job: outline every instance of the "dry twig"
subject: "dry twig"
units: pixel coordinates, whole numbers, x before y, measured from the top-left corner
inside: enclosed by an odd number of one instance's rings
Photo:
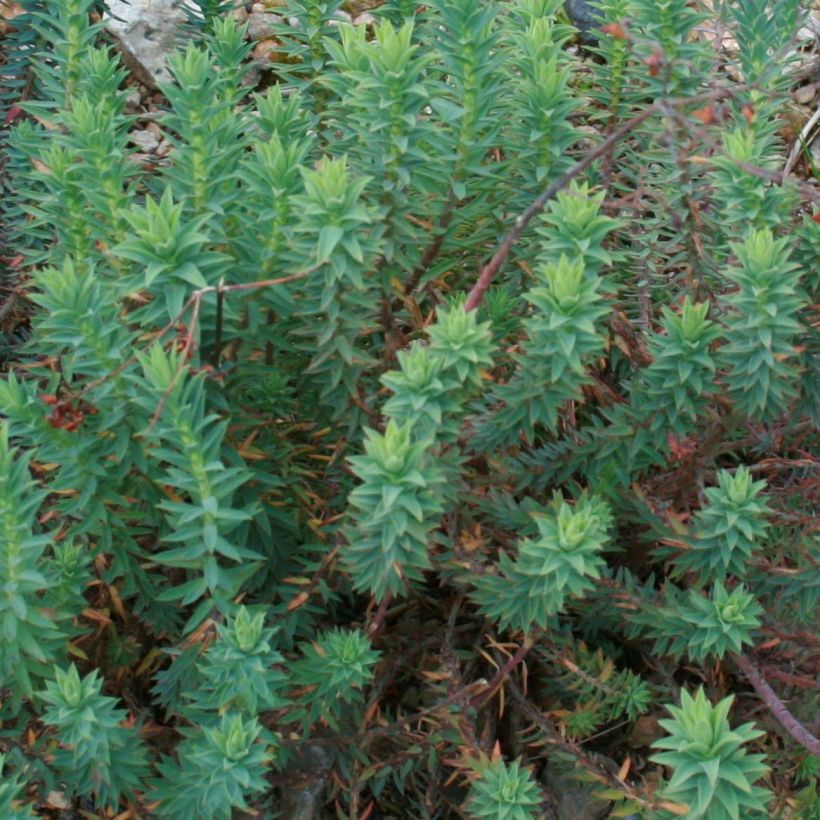
[[[743,673],[760,697],[766,704],[772,714],[793,738],[813,755],[820,756],[820,740],[816,737],[798,721],[776,694],[760,672],[748,657],[737,654],[732,656],[733,660]]]

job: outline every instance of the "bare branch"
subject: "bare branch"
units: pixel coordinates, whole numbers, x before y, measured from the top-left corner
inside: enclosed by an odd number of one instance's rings
[[[598,159],[606,154],[643,122],[658,114],[664,114],[670,109],[728,98],[748,89],[748,85],[735,88],[722,88],[685,98],[677,98],[656,101],[612,132],[603,142],[588,153],[571,168],[547,187],[526,210],[519,215],[491,258],[481,269],[476,283],[471,290],[465,303],[464,310],[470,311],[478,307],[496,275],[506,260],[512,248],[521,236],[531,220],[542,211],[546,204]]]
[[[512,672],[524,659],[534,644],[534,640],[528,636],[518,649],[498,671],[486,688],[472,699],[471,703],[474,708],[479,708],[487,703],[495,693],[505,682]]]
[[[811,733],[794,716],[776,694],[760,672],[748,657],[737,654],[731,657],[744,674],[760,697],[766,704],[773,715],[796,741],[814,755],[820,756],[820,740]]]

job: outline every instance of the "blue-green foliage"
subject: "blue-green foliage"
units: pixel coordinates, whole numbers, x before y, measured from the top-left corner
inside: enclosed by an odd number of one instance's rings
[[[552,510],[534,514],[538,536],[520,541],[516,557],[512,559],[502,552],[497,573],[476,577],[473,597],[484,612],[502,627],[510,626],[526,632],[535,627],[547,628],[551,616],[563,610],[567,599],[579,596],[593,588],[593,580],[598,578],[605,563],[600,554],[608,540],[611,516],[606,504],[594,498],[584,498],[578,501],[574,509],[559,497],[554,500]]]
[[[761,541],[768,526],[765,516],[770,510],[758,497],[766,487],[766,481],[754,481],[746,468],[740,466],[734,475],[722,470],[718,476],[718,486],[705,490],[707,504],[696,514],[688,547],[675,561],[677,571],[695,571],[703,582],[725,579],[726,575],[742,577],[752,554],[762,546]]]
[[[177,752],[178,761],[166,758],[157,767],[162,779],[157,781],[151,796],[158,801],[157,816],[190,820],[220,820],[231,817],[234,810],[246,810],[249,805],[246,798],[264,792],[268,787],[265,774],[272,758],[260,736],[262,728],[255,717],[246,718],[240,713],[225,712],[216,726],[189,733],[189,737],[182,741]]]
[[[536,778],[545,754],[561,753],[607,790],[613,812],[738,819],[766,809],[765,777],[778,796],[812,782],[795,748],[778,741],[775,772],[745,748],[758,733],[729,727],[725,687],[742,687],[740,657],[772,628],[789,637],[790,672],[810,667],[802,636],[820,597],[810,497],[817,417],[818,221],[797,206],[805,186],[776,183],[788,149],[779,133],[799,4],[741,0],[707,13],[682,0],[603,0],[579,51],[559,0],[388,2],[373,25],[349,21],[339,0],[286,0],[271,17],[277,41],[268,63],[249,66],[251,43],[222,0],[196,0],[155,110],[128,113],[125,69],[103,39],[92,0],[23,1],[24,16],[0,68],[26,112],[1,133],[11,179],[3,236],[0,334],[31,323],[31,344],[3,350],[0,408],[0,739],[0,816],[27,817],[64,793],[75,811],[204,819],[285,813],[282,796],[311,801],[311,814],[429,817],[442,810],[489,818],[538,818],[550,810]],[[674,685],[695,676],[709,682],[711,696],[682,694],[647,773],[613,775],[594,753],[634,734],[630,722],[679,697]],[[132,150],[130,132],[145,114],[155,118],[169,151],[154,164]],[[731,28],[740,50],[719,60],[702,26]],[[605,151],[596,147],[649,105],[652,113]],[[526,209],[550,185],[544,209]],[[808,697],[788,702],[804,718]]]
[[[789,260],[788,238],[774,239],[768,228],[750,232],[744,242],[733,246],[740,265],[727,271],[726,276],[738,289],[725,298],[730,310],[727,316],[725,336],[728,343],[720,350],[721,361],[726,368],[726,380],[729,392],[739,410],[750,416],[771,419],[784,412],[796,395],[800,370],[793,340],[801,327],[795,316],[802,303],[798,290],[800,269]]]
[[[696,662],[709,658],[721,658],[728,652],[740,652],[753,641],[755,629],[760,626],[761,607],[750,593],[740,585],[730,590],[717,580],[708,594],[692,588],[685,594],[681,589],[670,584],[663,588],[661,605],[647,605],[642,612],[631,618],[633,626],[639,626],[655,640],[655,648],[659,655],[669,654],[675,661],[685,655]]]
[[[295,662],[294,669],[295,676],[308,690],[301,695],[294,717],[300,719],[305,733],[318,721],[337,730],[342,722],[350,724],[359,711],[358,707],[363,699],[363,690],[373,679],[373,667],[379,659],[379,652],[373,650],[369,639],[361,631],[333,629],[319,635],[315,643],[305,643],[300,646],[302,656]]]
[[[467,804],[471,816],[478,818],[486,818],[514,820],[527,820],[533,816],[541,802],[540,790],[531,772],[515,761],[508,765],[501,759],[490,761],[477,761],[473,765],[477,772],[478,777],[471,786]]]
[[[47,682],[45,691],[40,692],[38,697],[48,705],[42,715],[43,724],[59,730],[59,748],[55,751],[53,764],[63,779],[70,793],[84,795],[92,793],[102,806],[116,807],[122,793],[131,793],[140,786],[147,772],[146,750],[139,738],[137,728],[120,725],[127,716],[125,711],[116,707],[116,700],[101,694],[102,682],[96,670],[82,679],[73,663],[66,671],[55,669],[53,681]]]
[[[226,608],[243,583],[255,570],[262,556],[238,543],[230,536],[251,517],[251,510],[233,507],[234,492],[251,477],[246,467],[228,467],[220,459],[226,424],[206,412],[204,384],[201,378],[180,377],[181,354],[167,354],[157,345],[140,359],[144,375],[136,382],[142,387],[145,409],[157,408],[161,411],[146,431],[146,438],[152,445],[147,454],[165,485],[177,493],[157,505],[165,516],[167,530],[162,539],[169,547],[156,553],[155,561],[193,573],[189,580],[162,593],[163,600],[179,600],[183,606],[196,602],[208,595],[189,621],[189,628],[197,625],[212,604]]]
[[[4,423],[0,428],[0,590],[0,673],[4,682],[13,687],[14,702],[33,696],[34,683],[48,675],[48,667],[64,653],[64,633],[60,628],[58,620],[44,612],[47,602],[39,596],[48,588],[42,556],[50,541],[48,535],[35,533],[36,514],[45,494],[34,485],[28,470],[29,458],[18,454],[9,445],[8,427]]]
[[[13,774],[4,770],[5,757],[0,754],[0,774],[4,778],[0,784],[0,809],[2,816],[11,820],[30,820],[35,817],[28,806],[23,804],[23,797],[24,783],[17,772]]]
[[[422,581],[422,572],[430,567],[428,547],[435,538],[434,532],[443,508],[441,499],[444,492],[445,476],[440,466],[429,456],[427,441],[413,441],[411,423],[400,426],[391,419],[384,434],[369,430],[365,442],[365,454],[350,459],[352,469],[361,482],[350,494],[349,501],[353,514],[346,559],[356,587],[369,590],[380,600],[388,593],[395,595],[404,591],[406,581]]]
[[[198,666],[202,679],[196,691],[189,693],[194,700],[194,708],[216,714],[226,710],[235,710],[254,715],[261,711],[279,708],[285,703],[280,693],[288,680],[281,668],[284,658],[274,647],[277,629],[264,626],[265,612],[260,611],[253,615],[244,607],[239,607],[235,617],[217,628],[218,637],[204,654]]]
[[[673,777],[663,786],[662,793],[668,799],[688,805],[688,815],[709,820],[728,820],[732,818],[765,816],[770,793],[765,789],[752,785],[766,770],[762,755],[748,753],[743,746],[763,734],[749,722],[732,730],[727,720],[733,697],[726,698],[712,706],[701,687],[693,698],[685,689],[681,693],[681,705],[667,707],[673,718],[659,721],[668,735],[653,743],[653,747],[665,750],[653,756],[653,760],[671,768]]]
[[[720,332],[713,322],[706,318],[709,311],[709,302],[694,304],[687,298],[678,313],[664,305],[660,332],[653,334],[648,341],[648,348],[653,360],[643,371],[641,380],[633,385],[631,393],[632,403],[639,407],[649,422],[650,429],[682,438],[694,429],[699,418],[703,417],[710,404],[713,381],[717,367],[711,349]]]

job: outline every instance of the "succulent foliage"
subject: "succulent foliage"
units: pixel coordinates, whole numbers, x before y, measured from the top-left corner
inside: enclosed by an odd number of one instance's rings
[[[817,808],[809,793],[818,776],[797,740],[764,741],[751,724],[729,727],[730,689],[745,692],[737,710],[761,714],[743,677],[757,655],[792,729],[814,715],[811,627],[820,601],[816,525],[820,221],[809,185],[781,174],[791,147],[782,123],[799,74],[799,0],[691,4],[682,0],[600,0],[580,19],[579,4],[548,0],[390,0],[367,12],[339,0],[286,0],[248,21],[225,0],[190,0],[168,75],[151,94],[150,110],[133,104],[134,78],[104,33],[105,4],[90,0],[0,2],[0,817],[23,818],[53,812],[181,818],[320,816],[542,818],[553,810],[546,762],[562,758],[610,801],[612,816],[739,818]],[[162,141],[162,157],[135,150],[147,117]],[[658,708],[671,703],[663,737],[641,738]],[[263,61],[250,39],[263,22],[276,38]],[[692,697],[684,686],[695,678],[709,686]],[[731,30],[732,49],[709,37]]]

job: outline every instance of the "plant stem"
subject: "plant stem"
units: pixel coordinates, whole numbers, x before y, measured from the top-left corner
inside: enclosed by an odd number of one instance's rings
[[[766,703],[773,715],[793,738],[815,756],[820,756],[820,740],[805,728],[794,716],[780,699],[750,659],[743,655],[732,655],[732,659],[741,670],[762,700]]]
[[[614,130],[603,142],[580,159],[575,165],[549,185],[516,219],[512,227],[505,236],[489,261],[481,268],[478,279],[468,295],[464,308],[468,312],[478,307],[496,275],[506,260],[512,248],[521,236],[531,220],[542,211],[546,204],[568,185],[576,177],[584,171],[597,159],[605,155],[621,140],[633,132],[636,127],[646,120],[657,114],[663,114],[676,107],[723,99],[732,96],[748,88],[742,86],[736,89],[722,88],[685,98],[658,100]]]
[[[524,659],[534,644],[534,639],[527,637],[517,651],[498,671],[488,685],[486,689],[473,698],[471,702],[475,708],[479,708],[487,702],[504,683],[511,673]]]

